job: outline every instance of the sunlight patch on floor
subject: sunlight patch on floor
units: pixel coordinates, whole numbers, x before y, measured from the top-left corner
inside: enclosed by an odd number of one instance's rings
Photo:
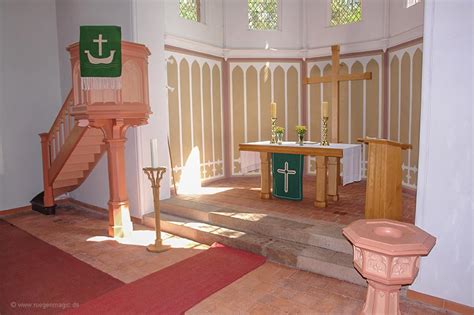
[[[198,194],[201,189],[201,181],[200,158],[200,152],[198,146],[194,147],[189,155],[183,168],[179,186],[178,189],[178,194]]]
[[[199,187],[201,188],[196,188],[192,190],[189,190],[184,192],[179,189],[178,190],[179,194],[186,195],[212,195],[228,191],[234,189],[233,187]]]
[[[87,239],[88,242],[95,242],[114,241],[120,244],[125,245],[142,246],[144,247],[154,243],[155,241],[155,231],[147,230],[138,230],[133,232],[129,237],[121,238],[116,238],[105,236],[94,236]],[[175,236],[171,234],[162,232],[161,235],[164,244],[169,245],[173,248],[194,248],[205,249],[207,245],[203,245],[188,239],[183,238]]]
[[[267,217],[268,216],[267,214],[255,213],[245,213],[231,212],[227,212],[219,211],[219,215],[224,215],[230,217],[232,217],[248,221],[253,221],[255,222],[263,219]]]

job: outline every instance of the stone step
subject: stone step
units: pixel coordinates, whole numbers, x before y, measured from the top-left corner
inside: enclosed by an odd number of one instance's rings
[[[171,198],[160,203],[161,212],[169,214],[200,221],[236,230],[261,234],[271,238],[285,240],[314,246],[352,255],[352,247],[342,234],[342,225],[330,222],[313,220],[309,223],[306,223],[263,213],[257,213],[253,210],[244,211],[227,206],[219,206],[178,198]]]
[[[353,283],[360,285],[366,285],[365,280],[357,273],[352,264],[352,255],[290,241],[272,238],[264,235],[232,229],[197,220],[161,213],[161,227],[163,231],[194,240],[201,243],[210,244],[217,242],[233,247],[238,248],[262,255],[271,261],[299,269],[313,272]],[[144,216],[144,224],[154,228],[154,212]]]

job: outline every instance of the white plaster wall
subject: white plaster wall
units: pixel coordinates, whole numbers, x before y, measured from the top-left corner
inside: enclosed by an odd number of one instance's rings
[[[71,44],[79,41],[79,27],[82,25],[116,25],[121,26],[122,34],[122,39],[130,41],[132,38],[132,33],[131,0],[56,0],[56,17],[58,32],[58,44],[60,64],[62,98],[65,99],[71,88],[71,73],[69,55],[65,48]]]
[[[27,205],[35,195],[43,190],[42,174],[41,148],[38,133],[48,131],[58,111],[62,104],[60,95],[56,21],[54,0],[1,0],[0,4],[1,64],[0,78],[1,88],[0,111],[0,210],[8,209]]]
[[[302,57],[300,49],[308,49],[308,57],[313,57],[329,53],[323,50],[334,44],[341,44],[342,53],[381,49],[384,49],[421,37],[423,33],[423,2],[409,8],[405,7],[405,0],[362,0],[362,22],[336,26],[329,26],[330,18],[330,0],[280,0],[280,26],[278,31],[257,31],[248,29],[248,5],[246,0],[223,0],[216,1],[204,0],[204,23],[198,23],[182,19],[178,13],[178,0],[165,0],[165,41],[172,45],[207,53],[232,57],[291,57],[295,58]],[[278,49],[273,51],[264,50],[267,45],[271,48]],[[256,50],[260,50],[262,54],[256,54]],[[220,52],[218,48],[225,49]]]
[[[307,42],[308,48],[316,48],[328,46],[335,44],[352,44],[367,41],[379,40],[384,38],[384,23],[389,21],[384,21],[384,11],[385,1],[379,0],[362,0],[362,19],[360,22],[337,26],[330,26],[330,0],[305,0],[305,6],[304,10],[306,14]]]
[[[174,36],[219,47],[222,47],[223,43],[223,9],[222,0],[201,0],[202,14],[200,23],[185,19],[179,16],[178,0],[164,0],[165,17],[165,34],[168,36]]]
[[[168,123],[169,119],[168,114],[168,106],[166,84],[166,68],[164,49],[165,21],[165,4],[163,0],[135,0],[133,8],[134,14],[134,40],[144,44],[150,49],[149,66],[150,105],[153,113],[149,120],[149,124],[138,129],[137,132],[137,169],[141,170],[143,167],[151,166],[150,140],[156,138],[158,141],[158,164],[167,167],[167,171],[164,176],[161,182],[160,199],[165,199],[170,197],[170,171],[167,139]],[[140,194],[140,209],[142,214],[148,213],[153,211],[153,198],[151,188],[151,184],[142,171],[140,171],[138,177],[137,186],[141,188],[138,193]]]
[[[224,10],[224,48],[251,49],[264,49],[268,42],[269,48],[288,49],[301,49],[303,44],[302,31],[302,19],[301,0],[280,0],[280,29],[275,31],[260,31],[248,29],[248,2],[240,0],[226,0],[223,2]]]
[[[437,243],[429,256],[422,260],[420,272],[412,288],[416,291],[450,300],[474,307],[473,285],[474,281],[473,266],[473,211],[473,119],[472,115],[473,99],[473,28],[474,10],[472,0],[457,0],[455,1],[426,1],[425,6],[423,78],[419,171],[415,224],[437,237]]]
[[[56,0],[57,13],[58,41],[61,81],[61,88],[63,100],[71,88],[71,75],[69,55],[65,49],[70,44],[79,41],[79,29],[81,25],[116,25],[121,26],[123,40],[132,41],[132,0]],[[109,199],[109,189],[107,163],[107,157],[105,153],[101,160],[96,166],[84,183],[77,189],[71,193],[72,198],[100,207],[107,208],[107,203]],[[125,153],[126,163],[127,190],[129,195],[130,211],[133,216],[141,217],[139,206],[137,179],[138,173],[136,157],[136,128],[130,128],[127,132],[127,140]]]
[[[408,32],[412,31],[416,31],[420,37],[422,36],[424,1],[417,4],[406,9],[406,0],[389,0],[389,19],[390,17],[389,26],[389,33],[391,37],[400,36]]]

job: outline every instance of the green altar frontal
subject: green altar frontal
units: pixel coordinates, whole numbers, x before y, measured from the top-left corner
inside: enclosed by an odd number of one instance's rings
[[[273,196],[284,199],[295,200],[303,200],[302,185],[302,175],[304,167],[304,156],[295,154],[283,154],[273,153],[272,158],[273,191],[272,192]]]

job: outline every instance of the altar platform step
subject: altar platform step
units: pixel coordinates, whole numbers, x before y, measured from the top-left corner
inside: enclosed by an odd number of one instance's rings
[[[366,285],[366,281],[355,270],[352,263],[352,254],[350,245],[343,237],[338,235],[335,224],[328,222],[323,222],[319,225],[299,222],[273,216],[246,212],[242,212],[187,200],[173,198],[161,202],[161,227],[163,231],[191,239],[201,243],[210,244],[217,242],[230,246],[250,251],[264,256],[271,261],[295,268],[312,272],[346,281],[360,285]],[[144,216],[144,224],[154,228],[154,213]]]
[[[231,205],[215,205],[182,198],[173,198],[161,201],[161,212],[173,215],[209,223],[215,225],[246,232],[255,233],[275,238],[323,248],[352,255],[352,246],[342,234],[343,225],[332,222],[317,220],[305,220],[280,216],[266,212],[256,211],[256,209],[247,208]]]

